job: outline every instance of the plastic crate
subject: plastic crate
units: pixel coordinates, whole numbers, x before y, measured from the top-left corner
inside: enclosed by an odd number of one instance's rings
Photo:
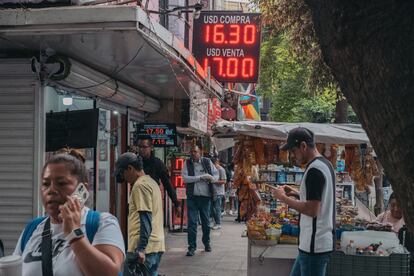
[[[388,257],[355,255],[347,255],[340,251],[335,251],[332,255],[326,271],[326,276],[356,276],[360,275],[367,276],[410,276],[410,253],[400,254],[392,254]]]

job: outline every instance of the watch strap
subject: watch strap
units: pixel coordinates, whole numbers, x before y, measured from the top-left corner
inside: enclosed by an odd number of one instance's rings
[[[84,237],[84,233],[81,228],[77,228],[73,230],[65,237],[65,240],[69,243],[70,243],[74,240]],[[77,233],[78,232],[80,233]]]

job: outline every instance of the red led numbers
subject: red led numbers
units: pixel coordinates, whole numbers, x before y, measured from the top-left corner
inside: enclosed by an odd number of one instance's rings
[[[183,168],[184,163],[184,159],[180,158],[177,158],[175,161],[175,168],[173,169],[178,170],[182,170]]]
[[[209,63],[209,59],[205,58],[203,62],[203,67],[206,72],[210,65],[210,68],[216,70],[217,74],[222,77],[226,77],[231,78],[239,76],[243,78],[252,78],[255,74],[255,62],[253,58],[231,58],[216,57],[212,58],[212,64]]]
[[[231,32],[229,34],[230,39],[229,42],[231,44],[239,44],[240,42],[240,26],[238,25],[230,25],[230,28]]]
[[[210,24],[204,26],[204,42],[219,45],[225,44],[236,45],[241,43],[243,44],[250,45],[256,43],[257,35],[257,29],[255,25],[239,25],[231,24],[233,25],[215,24]]]
[[[241,70],[243,79],[244,78],[248,78],[254,75],[254,60],[251,58],[245,58],[247,59],[243,59],[242,64],[242,68]]]
[[[183,179],[181,175],[175,175],[173,178],[173,185],[175,188],[184,187],[184,184]]]
[[[225,40],[225,37],[223,32],[224,26],[223,24],[218,24],[220,25],[214,25],[213,30],[213,43],[218,44],[223,44]]]
[[[248,45],[250,44],[254,44],[256,41],[256,26],[254,25],[246,25],[244,28],[244,43]]]
[[[213,61],[216,62],[217,66],[216,68],[218,68],[218,73],[219,75],[223,75],[224,70],[223,69],[223,58],[221,57],[215,57],[214,56]]]
[[[260,13],[254,13],[231,12],[221,11],[202,11],[200,17],[194,18],[192,51],[198,62],[204,68],[204,73],[208,74],[220,82],[228,82],[253,83],[258,81],[260,52],[261,24]]]

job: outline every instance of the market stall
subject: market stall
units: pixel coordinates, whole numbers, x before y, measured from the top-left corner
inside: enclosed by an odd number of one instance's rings
[[[408,275],[409,268],[408,253],[398,245],[398,239],[394,233],[386,232],[390,230],[386,226],[375,223],[375,215],[355,196],[356,192],[363,192],[369,189],[373,179],[378,173],[367,136],[361,126],[355,125],[314,124],[310,123],[290,124],[271,122],[229,122],[221,121],[215,127],[215,141],[219,148],[221,139],[233,137],[235,149],[234,159],[235,169],[234,185],[238,190],[240,205],[240,217],[247,219],[248,237],[248,275],[273,275],[276,267],[279,275],[288,275],[296,257],[299,232],[299,213],[274,199],[271,194],[271,190],[279,185],[289,185],[298,188],[303,176],[304,168],[291,166],[288,153],[280,150],[280,145],[284,143],[290,130],[299,126],[309,128],[314,134],[318,150],[333,164],[337,171],[336,184],[337,218],[337,247],[339,251],[335,252],[328,267],[328,275],[347,275],[364,272],[364,275]],[[366,237],[357,243],[351,242],[353,232]],[[353,272],[351,268],[360,262],[368,265]],[[344,270],[333,269],[346,260],[349,266],[341,266]],[[385,246],[383,240],[389,239],[389,235],[396,237]],[[382,261],[380,268],[372,268],[373,263]],[[366,229],[381,231],[374,234]],[[381,274],[369,274],[376,271]]]

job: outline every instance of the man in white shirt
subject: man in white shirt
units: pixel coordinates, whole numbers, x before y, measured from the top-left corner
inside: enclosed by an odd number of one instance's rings
[[[313,133],[308,129],[299,127],[290,131],[288,137],[287,142],[282,148],[282,150],[289,150],[290,157],[294,159],[297,165],[306,165],[306,169],[300,187],[300,191],[296,191],[289,186],[284,186],[276,190],[273,195],[279,200],[287,204],[292,208],[301,213],[300,220],[299,254],[291,272],[290,276],[325,276],[326,268],[331,253],[334,249],[335,245],[335,216],[336,212],[335,199],[335,174],[331,163],[318,152],[315,145]],[[300,198],[298,200],[290,197]]]

